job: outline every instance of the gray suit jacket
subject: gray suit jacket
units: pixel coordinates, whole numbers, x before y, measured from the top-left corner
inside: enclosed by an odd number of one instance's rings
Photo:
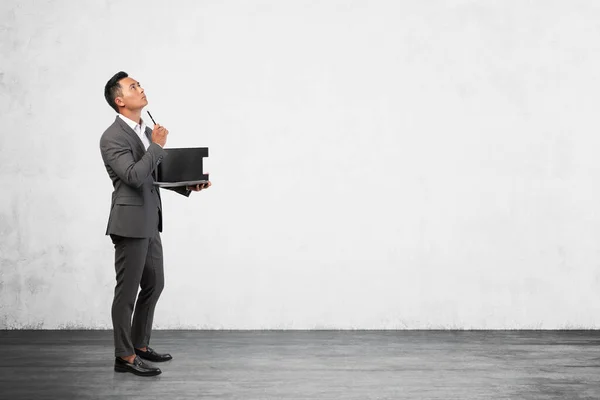
[[[114,188],[106,235],[113,234],[126,237],[142,238],[153,237],[157,228],[162,233],[162,206],[159,188],[153,185],[157,165],[167,154],[161,146],[152,142],[146,151],[138,135],[118,115],[114,122],[103,134],[100,140],[100,150],[105,166]],[[191,192],[185,188],[173,188],[173,190],[187,197]],[[146,134],[150,139],[152,130],[146,127]]]

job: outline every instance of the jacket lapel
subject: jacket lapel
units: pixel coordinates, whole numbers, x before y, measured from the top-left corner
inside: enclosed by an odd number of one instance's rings
[[[117,115],[116,121],[121,127],[125,133],[127,133],[136,144],[138,151],[140,154],[139,159],[143,156],[146,151],[144,146],[140,138],[130,126]],[[152,130],[148,127],[146,127],[145,134],[148,138],[149,142],[152,143],[151,134]],[[157,173],[158,171],[158,167],[156,167],[153,172],[154,181],[158,181],[158,177]],[[157,193],[159,193],[158,188],[157,189]],[[159,196],[160,199],[160,193]]]
[[[152,140],[151,136],[152,130],[148,127],[146,127],[145,134],[148,139],[149,143],[152,144]],[[157,165],[153,172],[153,177],[155,181],[158,181],[158,164],[160,164],[160,160],[159,162],[158,160]]]
[[[152,129],[147,126],[146,126],[145,130],[145,134],[150,144],[152,143],[151,132],[152,134]]]
[[[130,126],[118,116],[116,116],[116,121],[121,127],[131,138],[137,145],[138,150],[141,151],[142,156],[145,152],[145,149],[143,144],[140,138]]]

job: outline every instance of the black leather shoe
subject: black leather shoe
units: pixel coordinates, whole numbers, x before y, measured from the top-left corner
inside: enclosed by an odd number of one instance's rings
[[[172,359],[172,356],[169,354],[160,354],[155,352],[152,348],[148,347],[147,346],[147,351],[142,351],[136,348],[135,353],[140,357],[146,360],[148,360],[154,362],[161,362],[168,361]]]
[[[114,370],[117,372],[130,372],[136,375],[143,376],[155,376],[161,374],[162,371],[159,368],[151,366],[143,362],[140,358],[136,356],[133,362],[134,363],[130,363],[120,357],[115,357],[115,363]]]

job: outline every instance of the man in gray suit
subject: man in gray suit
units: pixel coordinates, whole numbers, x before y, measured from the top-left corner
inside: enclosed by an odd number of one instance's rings
[[[163,256],[160,234],[162,230],[162,208],[159,188],[154,185],[157,164],[166,156],[165,146],[168,130],[157,124],[150,130],[141,118],[141,111],[148,103],[144,90],[138,82],[121,71],[113,76],[105,85],[105,97],[108,103],[118,114],[115,120],[103,134],[100,140],[100,150],[105,166],[114,188],[106,235],[110,235],[115,249],[116,284],[112,309],[115,350],[115,371],[132,373],[143,376],[152,376],[160,374],[161,370],[143,361],[142,359],[158,362],[172,360],[171,354],[159,354],[149,347],[154,310],[164,285]],[[192,187],[171,188],[176,192],[187,197],[193,191],[199,191],[212,185],[208,183]],[[140,286],[141,290],[136,302],[136,295]]]

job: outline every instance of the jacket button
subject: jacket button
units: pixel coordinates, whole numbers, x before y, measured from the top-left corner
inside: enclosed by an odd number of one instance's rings
[[[153,187],[151,190],[152,194],[154,191]]]

